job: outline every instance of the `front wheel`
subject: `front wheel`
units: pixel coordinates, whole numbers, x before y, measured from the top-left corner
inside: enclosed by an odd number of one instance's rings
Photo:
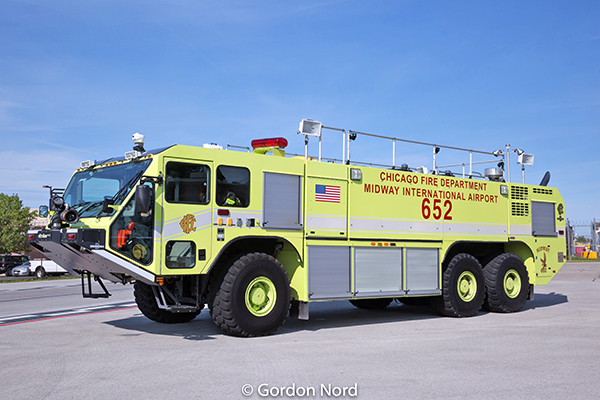
[[[201,312],[201,309],[194,312],[176,313],[163,309],[159,308],[151,286],[137,280],[134,284],[134,295],[137,306],[144,316],[156,322],[169,324],[190,322]]]
[[[484,277],[481,265],[477,259],[471,255],[466,253],[461,253],[454,256],[443,273],[442,292],[442,296],[432,298],[432,306],[439,313],[446,316],[465,317],[474,316],[480,309],[484,301],[485,291]]]
[[[284,322],[289,310],[291,298],[288,276],[282,265],[272,256],[262,253],[251,253],[243,256],[236,260],[228,270],[213,301],[212,308],[213,321],[225,332],[236,336],[259,336],[268,335],[276,331]]]
[[[516,255],[509,253],[505,253],[496,257],[486,265],[484,269],[485,283],[487,291],[487,295],[483,306],[490,311],[507,313],[519,311],[525,304],[528,297],[529,282],[528,273],[522,260]]]

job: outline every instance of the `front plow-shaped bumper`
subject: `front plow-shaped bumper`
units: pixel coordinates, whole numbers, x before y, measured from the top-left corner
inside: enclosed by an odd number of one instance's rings
[[[107,281],[127,283],[133,280],[139,280],[148,284],[154,284],[155,278],[153,274],[137,266],[131,262],[114,254],[105,248],[105,231],[101,229],[54,229],[52,230],[29,230],[28,235],[29,243],[48,258],[54,261],[73,275],[79,275],[86,271]]]

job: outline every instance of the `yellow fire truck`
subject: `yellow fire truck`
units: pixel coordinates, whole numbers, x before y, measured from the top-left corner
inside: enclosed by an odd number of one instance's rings
[[[302,120],[299,131],[305,138],[305,155],[285,155],[286,138],[253,140],[253,150],[212,144],[197,147],[177,145],[145,152],[142,135],[134,135],[135,148],[124,157],[82,163],[64,190],[50,188],[50,205],[40,207],[40,213],[52,215],[48,229],[28,231],[29,244],[70,272],[81,276],[84,297],[110,297],[103,281],[133,283],[135,299],[143,315],[162,324],[192,321],[207,304],[215,324],[229,334],[240,336],[268,335],[276,331],[289,315],[308,320],[310,302],[348,299],[356,308],[383,309],[394,300],[410,305],[427,302],[442,315],[461,317],[473,316],[482,309],[498,312],[518,312],[534,294],[533,286],[547,284],[565,262],[565,205],[557,188],[548,187],[548,172],[539,186],[509,182],[510,147],[490,153],[322,126],[318,121]],[[392,165],[368,164],[350,161],[350,146],[358,136],[392,142]],[[396,144],[429,146],[433,153],[433,169],[396,164]],[[323,159],[321,152],[322,131],[337,131],[343,136],[342,159]],[[470,161],[446,166],[436,165],[440,149],[464,152]],[[313,158],[308,155],[309,138],[318,139],[319,151]],[[473,171],[475,165],[494,162],[483,174]],[[520,163],[526,165],[530,156],[517,149]],[[473,156],[493,158],[474,162]]]

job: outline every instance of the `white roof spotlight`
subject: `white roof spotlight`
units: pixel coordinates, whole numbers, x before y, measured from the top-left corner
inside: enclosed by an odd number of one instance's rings
[[[145,150],[143,146],[144,144],[145,136],[139,133],[135,133],[132,135],[132,139],[134,142],[134,150],[139,151],[143,153]]]
[[[532,154],[525,153],[524,150],[520,149],[515,149],[514,152],[518,154],[518,159],[517,164],[521,164],[522,176],[522,181],[524,185],[525,183],[525,165],[530,166],[532,166],[534,161],[534,155]]]
[[[144,146],[144,139],[145,139],[144,135],[143,135],[139,133],[135,133],[132,135],[132,139],[134,143],[133,151],[126,152],[125,154],[125,158],[128,159],[132,159],[140,157],[145,151]]]

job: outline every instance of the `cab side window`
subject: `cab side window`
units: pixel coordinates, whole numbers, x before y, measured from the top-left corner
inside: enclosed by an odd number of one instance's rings
[[[168,162],[166,166],[165,179],[165,198],[167,202],[174,203],[203,204],[208,204],[209,200],[209,190],[210,170],[208,166],[200,164],[185,163],[179,162]]]
[[[218,206],[229,207],[248,207],[250,195],[250,173],[248,168],[228,166],[218,166],[216,173],[217,177],[216,188],[217,191],[216,200]]]

